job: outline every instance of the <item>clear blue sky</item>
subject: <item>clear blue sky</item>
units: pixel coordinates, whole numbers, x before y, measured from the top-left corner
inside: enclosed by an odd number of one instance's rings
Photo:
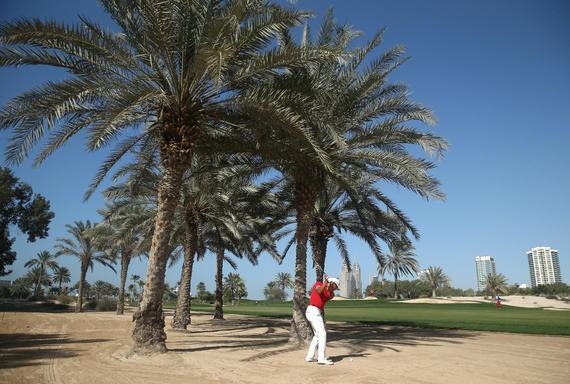
[[[568,283],[570,275],[570,179],[568,170],[570,163],[570,46],[570,4],[567,0],[519,1],[480,0],[476,1],[433,0],[369,1],[316,1],[300,0],[297,6],[313,9],[319,18],[333,4],[338,20],[356,26],[367,39],[382,26],[388,27],[384,48],[403,43],[412,59],[391,78],[409,84],[415,99],[432,108],[440,121],[433,131],[449,140],[451,148],[435,170],[449,199],[445,202],[426,202],[406,191],[390,186],[384,190],[410,215],[423,235],[417,246],[417,253],[421,266],[439,265],[451,276],[454,287],[471,288],[476,287],[474,259],[478,254],[495,257],[498,271],[506,275],[510,282],[530,283],[526,251],[535,246],[550,246],[559,249],[563,280]],[[49,238],[28,245],[23,236],[18,236],[15,246],[18,256],[9,279],[19,277],[25,272],[24,262],[43,249],[52,250],[56,237],[66,235],[65,224],[78,220],[98,220],[95,210],[104,204],[99,195],[84,203],[81,198],[106,152],[87,153],[80,138],[71,141],[39,168],[32,168],[30,161],[13,169],[15,174],[49,199],[56,216],[52,223]],[[0,5],[0,22],[24,16],[73,21],[79,13],[105,25],[110,22],[95,0],[1,0]],[[0,69],[0,103],[48,79],[61,78],[62,73],[44,68]],[[292,253],[280,267],[268,256],[263,257],[257,268],[240,261],[238,271],[245,279],[251,298],[261,298],[263,288],[279,271],[293,272],[294,257]],[[349,245],[352,256],[360,261],[365,286],[376,266],[364,245],[351,238]],[[201,280],[213,291],[214,262],[212,257],[195,265],[194,286]],[[117,284],[118,276],[98,265],[87,277],[90,282],[100,278]],[[340,259],[335,248],[330,246],[327,266],[329,274],[339,274]],[[79,277],[79,266],[74,259],[62,257],[60,262],[72,269],[74,281]],[[179,265],[167,271],[167,281],[173,285],[179,278]],[[145,262],[135,261],[129,272],[145,276]],[[0,147],[5,148],[8,134],[0,131]]]

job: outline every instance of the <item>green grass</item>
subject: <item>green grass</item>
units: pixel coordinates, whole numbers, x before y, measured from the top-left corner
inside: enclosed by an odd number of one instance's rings
[[[463,329],[467,330],[559,335],[570,335],[570,311],[554,311],[504,306],[497,311],[494,304],[481,303],[467,304],[412,304],[381,301],[347,301],[331,301],[326,308],[326,319],[332,321],[357,322],[432,328]],[[238,314],[273,317],[291,317],[291,303],[276,303],[261,301],[245,301],[239,306],[224,305],[224,312],[230,314]],[[192,310],[208,312],[213,312],[213,305],[192,303]]]

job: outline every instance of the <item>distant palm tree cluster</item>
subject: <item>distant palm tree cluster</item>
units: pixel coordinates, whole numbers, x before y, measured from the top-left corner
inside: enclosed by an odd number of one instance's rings
[[[78,133],[86,135],[88,151],[113,146],[86,194],[89,198],[113,168],[112,185],[103,192],[108,201],[99,225],[80,221],[68,226],[69,238],[58,239],[57,253],[75,256],[80,263],[79,311],[88,270],[98,263],[114,269],[114,261],[120,261],[119,312],[122,312],[129,262],[140,254],[149,256],[144,288],[129,284],[127,295],[142,294],[134,319],[134,352],[164,352],[166,335],[162,308],[166,268],[182,258],[179,292],[172,327],[185,329],[190,322],[190,290],[194,261],[211,254],[216,258],[215,319],[223,319],[223,296],[237,303],[245,293],[245,286],[233,273],[224,278],[223,264],[235,267],[238,258],[256,265],[261,254],[268,253],[280,263],[291,247],[295,246],[295,275],[281,276],[267,288],[280,290],[285,301],[285,288],[293,287],[291,338],[301,342],[313,336],[305,317],[307,258],[309,248],[317,280],[323,280],[328,242],[332,240],[345,262],[351,263],[344,235],[349,233],[364,241],[383,272],[393,273],[396,278],[418,269],[410,255],[410,243],[420,235],[407,216],[382,189],[389,182],[427,199],[444,199],[437,180],[430,173],[435,165],[424,156],[441,156],[448,146],[445,140],[420,128],[436,122],[432,111],[411,99],[407,85],[390,81],[388,77],[408,59],[402,46],[378,52],[385,30],[378,31],[367,43],[358,42],[359,34],[353,27],[336,23],[332,10],[327,13],[315,34],[308,26],[309,13],[261,0],[187,1],[141,1],[101,0],[102,5],[117,26],[109,31],[82,17],[77,24],[21,19],[3,24],[0,29],[0,66],[46,65],[66,69],[70,75],[63,80],[52,81],[13,98],[0,111],[0,126],[13,132],[7,151],[7,161],[20,164],[39,145],[34,164],[38,165]],[[277,243],[286,239],[286,247],[279,251]],[[390,257],[382,250],[386,244],[391,251]],[[304,24],[299,35],[294,29]]]

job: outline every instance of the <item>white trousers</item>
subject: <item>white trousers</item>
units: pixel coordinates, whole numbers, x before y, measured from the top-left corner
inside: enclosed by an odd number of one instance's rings
[[[306,359],[313,359],[315,354],[315,350],[318,344],[318,361],[322,361],[326,359],[325,357],[326,343],[326,332],[322,315],[320,309],[314,306],[308,305],[306,312],[306,316],[311,325],[313,330],[314,336],[310,344]]]

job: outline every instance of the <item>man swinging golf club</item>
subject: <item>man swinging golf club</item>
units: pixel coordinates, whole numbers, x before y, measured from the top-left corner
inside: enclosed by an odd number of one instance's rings
[[[325,283],[318,281],[313,286],[310,298],[310,304],[307,308],[306,312],[306,316],[312,327],[314,336],[310,344],[306,359],[307,362],[314,362],[315,349],[318,347],[318,356],[317,363],[323,365],[333,365],[334,363],[325,357],[326,343],[326,332],[323,317],[324,306],[328,301],[334,297],[334,291],[339,289],[340,282],[339,279],[330,277],[325,274]]]

